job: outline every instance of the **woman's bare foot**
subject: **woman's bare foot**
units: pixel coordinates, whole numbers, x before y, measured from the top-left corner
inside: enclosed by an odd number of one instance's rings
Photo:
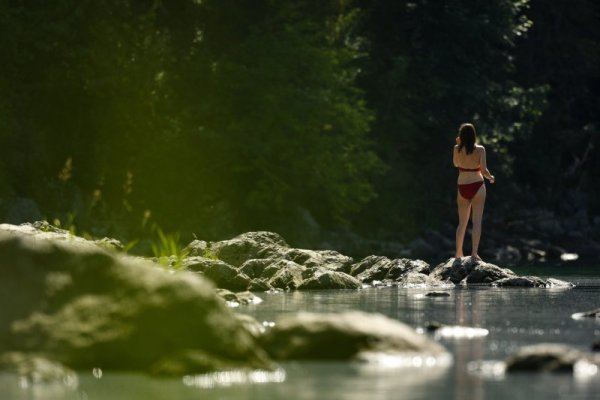
[[[460,259],[464,257],[464,256],[463,254],[457,255],[459,254],[455,255],[455,259]]]
[[[476,254],[475,255],[471,255],[471,258],[474,260],[479,261],[483,261],[481,257]]]

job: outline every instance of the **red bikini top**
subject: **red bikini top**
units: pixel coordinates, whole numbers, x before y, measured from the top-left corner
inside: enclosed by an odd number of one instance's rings
[[[476,172],[481,170],[479,166],[478,167],[471,169],[467,168],[457,167],[459,171],[465,171]]]

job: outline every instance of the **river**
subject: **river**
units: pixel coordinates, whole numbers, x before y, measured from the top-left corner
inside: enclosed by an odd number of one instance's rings
[[[460,330],[449,336],[439,334],[432,336],[448,349],[453,356],[451,365],[396,367],[345,362],[302,362],[284,363],[276,374],[246,376],[220,375],[202,379],[161,379],[135,374],[83,371],[79,373],[77,385],[29,385],[8,374],[0,375],[0,400],[88,400],[265,399],[360,399],[379,400],[395,398],[408,399],[566,399],[598,399],[600,395],[600,374],[582,375],[568,373],[558,374],[523,373],[504,375],[495,363],[524,345],[546,342],[568,344],[588,352],[593,341],[600,339],[600,321],[572,319],[571,314],[600,307],[600,279],[597,268],[563,267],[533,271],[543,277],[544,272],[576,284],[574,289],[537,289],[495,288],[484,286],[459,287],[448,290],[450,297],[425,297],[423,289],[371,288],[355,291],[322,291],[258,294],[264,301],[260,304],[240,307],[235,311],[251,315],[267,324],[286,314],[300,311],[325,312],[356,310],[381,313],[419,329],[434,321],[453,326],[477,327],[488,331],[482,336],[476,331]],[[520,274],[532,271],[515,269]]]

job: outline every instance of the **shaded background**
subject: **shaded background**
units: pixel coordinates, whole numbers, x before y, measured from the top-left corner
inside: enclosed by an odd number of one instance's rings
[[[488,196],[487,214],[492,224],[507,225],[536,210],[550,220],[579,221],[577,226],[558,229],[600,239],[600,159],[598,150],[600,102],[600,3],[592,0],[413,0],[301,0],[286,2],[271,0],[93,0],[19,1],[0,0],[0,217],[11,223],[43,218],[84,234],[115,237],[127,241],[152,235],[157,226],[168,232],[181,232],[183,242],[195,236],[216,241],[250,230],[275,230],[295,246],[333,247],[355,254],[371,252],[375,241],[408,243],[432,228],[450,236],[455,219],[455,171],[451,164],[451,150],[459,123],[473,121],[488,152],[488,165],[498,179]]]

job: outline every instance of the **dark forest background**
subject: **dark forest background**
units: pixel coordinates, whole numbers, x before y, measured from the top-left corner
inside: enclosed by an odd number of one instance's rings
[[[155,227],[205,239],[222,239],[249,230],[275,230],[295,245],[319,246],[327,232],[348,232],[372,240],[411,241],[426,229],[455,222],[456,172],[451,165],[451,150],[459,123],[470,121],[477,126],[480,142],[487,146],[489,167],[498,183],[488,190],[488,214],[517,218],[520,209],[544,208],[561,217],[578,214],[593,221],[600,211],[600,2],[593,0],[292,0],[77,0],[0,0],[0,206],[4,221],[43,218],[95,236],[112,236],[127,240],[148,236]]]

